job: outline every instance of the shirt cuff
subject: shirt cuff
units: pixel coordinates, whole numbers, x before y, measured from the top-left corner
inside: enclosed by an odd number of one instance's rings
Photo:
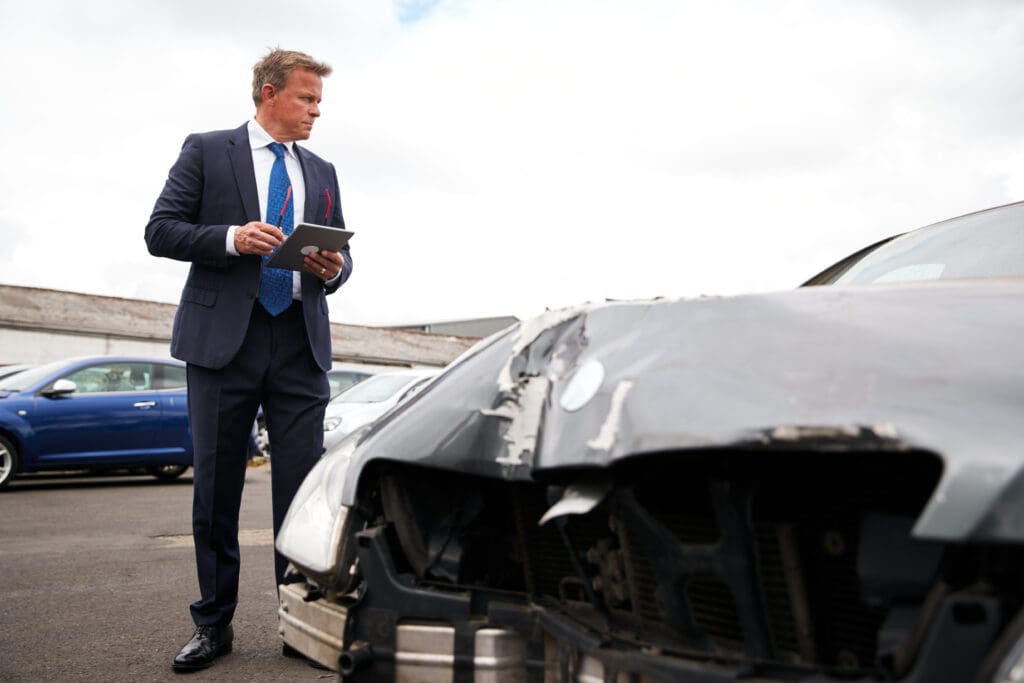
[[[239,252],[235,249],[234,240],[235,232],[239,226],[233,225],[228,228],[226,236],[226,251],[229,256],[238,256]]]

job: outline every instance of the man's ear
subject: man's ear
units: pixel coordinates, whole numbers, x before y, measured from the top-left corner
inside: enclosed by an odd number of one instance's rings
[[[261,88],[261,98],[262,102],[267,103],[272,101],[277,94],[277,90],[272,84],[268,83],[264,83]]]

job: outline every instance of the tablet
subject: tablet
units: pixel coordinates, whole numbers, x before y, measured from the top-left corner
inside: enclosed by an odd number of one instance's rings
[[[322,250],[339,251],[346,245],[354,233],[344,229],[321,225],[300,222],[265,263],[269,267],[287,269],[299,271],[303,270],[303,257],[308,253]]]

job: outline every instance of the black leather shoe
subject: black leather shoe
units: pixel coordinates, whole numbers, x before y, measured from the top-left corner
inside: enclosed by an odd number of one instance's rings
[[[231,652],[233,637],[233,630],[230,624],[224,627],[212,626],[198,626],[190,641],[182,648],[173,661],[172,667],[175,671],[182,672],[194,671],[206,668],[213,664],[215,658]]]
[[[282,647],[282,653],[285,657],[305,660],[311,667],[322,670],[329,670],[329,669],[317,661],[307,657],[299,651],[285,643]]]

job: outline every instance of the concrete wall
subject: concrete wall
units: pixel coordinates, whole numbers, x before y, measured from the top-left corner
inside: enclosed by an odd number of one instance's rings
[[[169,357],[169,344],[164,341],[149,341],[118,338],[110,335],[104,336],[79,335],[39,331],[0,328],[0,365],[23,363],[39,364],[68,357],[91,355],[136,355],[154,357]]]

